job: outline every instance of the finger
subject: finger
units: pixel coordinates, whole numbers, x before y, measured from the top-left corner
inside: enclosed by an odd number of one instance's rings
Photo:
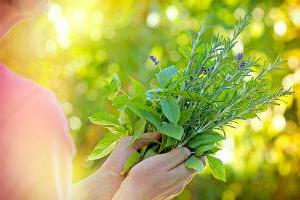
[[[196,171],[191,169],[188,169],[185,165],[185,163],[183,163],[178,166],[170,170],[171,173],[174,174],[178,175],[180,177],[180,181],[184,181],[182,182],[187,183],[196,175]]]
[[[115,149],[111,154],[103,165],[103,168],[109,168],[115,172],[117,173],[121,173],[123,169],[123,167],[129,156],[134,152],[142,148],[143,147],[148,145],[152,143],[150,140],[144,140],[142,139],[133,145],[131,145],[132,139],[132,137],[125,137],[121,139],[120,139]],[[161,136],[160,134],[156,133],[146,133],[141,137],[154,140],[158,140]]]
[[[183,180],[187,180],[187,182],[190,182],[192,178],[196,175],[196,171],[192,169],[187,168],[185,165],[185,163],[182,163],[182,164],[176,167],[171,170],[170,171],[175,174],[179,174]],[[202,161],[203,166],[207,165],[206,164],[206,158],[203,156],[202,155],[199,159],[201,163]]]
[[[150,133],[146,133],[141,136],[141,139],[137,140],[134,144],[130,144],[132,143],[132,137],[125,137],[119,140],[118,145],[117,143],[116,151],[127,151],[131,153],[137,150],[139,150],[143,148],[143,147],[151,144],[152,142],[153,144],[153,140],[157,141],[161,138],[161,134],[154,132],[148,132]]]
[[[133,147],[137,150],[139,150],[145,146],[147,146],[151,144],[152,142],[153,144],[153,140],[155,141],[159,141],[157,140],[161,139],[161,134],[156,132],[148,132],[150,133],[146,133],[141,136],[141,138],[136,141],[133,145]]]
[[[107,159],[102,166],[103,167],[99,170],[110,170],[116,173],[116,174],[120,174],[123,168],[124,164],[130,155],[131,153],[135,151],[135,149],[131,147],[129,147],[130,143],[131,143],[132,137],[123,137],[123,138],[119,140],[117,145],[116,148],[115,148]]]
[[[169,170],[179,165],[189,158],[189,157],[191,154],[190,150],[188,148],[184,147],[180,148],[178,148],[171,151],[167,153],[154,156],[144,161],[150,162],[154,165],[156,165],[162,168],[162,169]]]

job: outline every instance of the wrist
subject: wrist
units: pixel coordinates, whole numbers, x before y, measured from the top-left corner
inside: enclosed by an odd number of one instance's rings
[[[76,200],[83,200],[81,199],[88,200],[111,200],[114,194],[118,189],[122,180],[121,179],[122,177],[110,171],[99,171],[94,174],[88,177],[77,183],[73,186],[73,199]]]

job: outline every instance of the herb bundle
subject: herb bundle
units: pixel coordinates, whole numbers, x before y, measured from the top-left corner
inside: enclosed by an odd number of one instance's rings
[[[251,18],[245,17],[236,24],[231,37],[217,36],[208,41],[204,41],[203,36],[206,31],[206,27],[203,23],[198,33],[191,33],[191,46],[183,49],[183,55],[186,59],[186,66],[180,69],[173,65],[161,70],[156,74],[157,88],[148,90],[137,80],[131,79],[134,90],[131,94],[124,92],[121,88],[121,82],[116,74],[112,80],[105,88],[106,94],[114,107],[118,110],[119,116],[105,113],[95,113],[89,118],[92,123],[105,126],[110,132],[99,142],[87,160],[96,160],[108,155],[114,148],[121,136],[133,135],[133,142],[141,138],[144,132],[159,131],[162,135],[162,141],[143,149],[141,152],[132,154],[124,166],[124,173],[128,172],[130,168],[140,161],[154,155],[167,152],[175,148],[184,146],[190,148],[194,153],[185,163],[187,167],[201,172],[204,167],[197,157],[203,156],[207,157],[208,164],[215,178],[226,181],[225,169],[221,161],[213,155],[221,148],[219,143],[225,139],[224,126],[235,127],[237,120],[244,120],[257,117],[257,113],[263,112],[271,105],[278,104],[279,98],[291,94],[290,90],[284,90],[281,86],[274,88],[265,78],[273,71],[279,69],[283,62],[278,58],[274,63],[267,66],[259,65],[257,59],[247,58],[241,53],[235,56],[232,53],[232,49],[236,43],[236,39],[249,23]],[[156,66],[160,62],[153,56],[149,57]]]

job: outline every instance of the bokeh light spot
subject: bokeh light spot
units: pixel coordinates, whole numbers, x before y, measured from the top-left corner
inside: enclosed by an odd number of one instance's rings
[[[245,16],[246,12],[245,9],[241,8],[236,8],[238,9],[235,9],[234,13],[234,17],[237,19],[239,19]]]
[[[288,65],[290,69],[295,70],[299,67],[300,63],[300,58],[296,56],[289,56],[288,59]]]
[[[272,125],[274,129],[275,130],[279,132],[283,131],[286,126],[286,120],[284,116],[281,115],[277,115],[273,118]]]
[[[291,10],[291,15],[290,13],[291,19],[292,21],[295,25],[300,26],[300,8],[295,8]]]
[[[237,41],[236,45],[234,46],[232,50],[235,55],[239,54],[237,53],[242,53],[244,50],[244,45],[241,39],[239,38]]]
[[[259,38],[263,35],[264,31],[264,23],[261,21],[255,21],[249,25],[249,29],[250,33],[253,38]]]
[[[276,21],[274,25],[274,31],[276,35],[281,36],[285,35],[287,31],[287,26],[285,22],[281,20],[277,21]]]
[[[177,19],[178,15],[179,15],[178,10],[176,6],[172,5],[172,6],[167,7],[166,11],[166,15],[168,19],[172,21],[176,19]]]
[[[151,12],[147,17],[146,21],[147,25],[148,26],[152,28],[153,28],[159,25],[160,23],[160,16],[158,12]]]
[[[69,102],[64,102],[63,104],[62,102],[62,107],[64,111],[67,115],[71,114],[73,111],[73,107],[71,103]]]
[[[75,116],[72,116],[69,121],[70,121],[70,126],[71,130],[76,131],[80,129],[82,124],[82,123],[79,117]]]
[[[222,148],[224,148],[216,153],[216,157],[217,157],[222,160],[225,164],[228,164],[234,161],[234,140],[231,138],[227,138],[227,139],[223,141],[223,143]]]
[[[263,20],[264,14],[264,10],[262,8],[258,7],[256,7],[252,12],[253,19],[257,21],[259,21]]]

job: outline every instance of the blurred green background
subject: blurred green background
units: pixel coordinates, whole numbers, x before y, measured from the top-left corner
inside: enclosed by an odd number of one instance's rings
[[[207,18],[209,23],[215,25],[212,30],[213,35],[229,30],[239,17],[249,13],[253,19],[250,25],[238,40],[234,53],[243,52],[247,55],[259,57],[266,61],[272,61],[279,55],[287,60],[286,69],[272,76],[273,81],[281,81],[285,87],[293,87],[295,92],[293,96],[289,97],[286,104],[270,109],[260,115],[261,120],[255,119],[244,122],[236,129],[227,129],[228,138],[218,156],[226,163],[228,180],[226,184],[217,181],[207,172],[197,177],[178,198],[182,200],[215,199],[233,200],[237,199],[288,200],[300,199],[300,129],[299,125],[300,85],[300,2],[296,0],[194,0],[106,0],[57,0],[51,2],[49,10],[45,15],[18,25],[0,45],[0,61],[6,64],[14,71],[37,82],[55,93],[69,119],[71,133],[77,146],[77,154],[74,160],[74,181],[81,179],[91,173],[100,166],[102,161],[96,162],[86,162],[87,156],[97,141],[104,133],[105,129],[90,124],[86,118],[93,112],[104,110],[110,112],[111,108],[102,95],[103,86],[115,73],[119,73],[126,87],[129,82],[128,75],[133,76],[148,85],[151,81],[148,76],[155,71],[155,67],[148,61],[148,56],[153,54],[161,60],[162,66],[177,64],[180,68],[184,63],[178,49],[182,46],[189,44],[188,31],[197,29],[200,22]]]

